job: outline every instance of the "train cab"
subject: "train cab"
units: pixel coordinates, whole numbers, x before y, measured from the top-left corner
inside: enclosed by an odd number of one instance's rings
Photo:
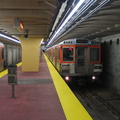
[[[101,55],[101,47],[100,42],[92,40],[77,39],[75,38],[76,39],[71,39],[62,41],[62,42],[57,45],[53,46],[46,51],[47,55],[47,57],[48,55],[51,62],[52,62],[61,75],[67,79],[74,78],[72,77],[89,78],[96,79],[96,77],[100,76],[101,72],[102,72]],[[50,54],[51,52],[51,56]]]

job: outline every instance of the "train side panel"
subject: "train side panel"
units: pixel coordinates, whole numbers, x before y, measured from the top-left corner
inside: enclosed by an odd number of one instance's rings
[[[1,49],[1,46],[0,49],[0,71],[2,71],[8,67],[8,66],[12,64],[16,64],[20,62],[21,62],[21,55],[22,57],[21,52],[21,46],[13,44],[7,44],[9,43],[6,44],[5,42],[4,46],[5,47]]]
[[[60,64],[61,66],[60,59],[60,46],[56,47],[56,53],[55,57],[56,55],[55,60],[55,66],[58,71],[62,71],[61,70]]]
[[[1,72],[4,68],[4,60],[3,55],[4,45],[0,44],[0,70]]]
[[[7,62],[7,66],[10,66],[8,65],[12,64],[13,59],[13,55],[12,52],[13,54],[12,46],[11,45],[7,45],[7,60],[6,58]]]

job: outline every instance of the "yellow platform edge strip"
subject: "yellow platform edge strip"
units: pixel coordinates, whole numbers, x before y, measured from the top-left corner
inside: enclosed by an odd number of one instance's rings
[[[8,69],[5,70],[1,72],[0,73],[0,78],[7,74],[8,74]],[[15,65],[18,67],[22,65],[22,62],[19,63]]]
[[[45,55],[44,56],[46,61],[50,72],[52,78],[54,83],[55,87],[56,90],[62,106],[63,110],[67,120],[93,120],[91,116],[89,114],[85,109],[83,106],[73,93],[62,78],[51,63]]]

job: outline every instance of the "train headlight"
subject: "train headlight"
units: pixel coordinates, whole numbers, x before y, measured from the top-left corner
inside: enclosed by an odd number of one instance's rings
[[[92,80],[95,80],[97,78],[94,76],[92,76]]]
[[[69,76],[65,76],[65,80],[68,81],[70,80],[70,77]]]

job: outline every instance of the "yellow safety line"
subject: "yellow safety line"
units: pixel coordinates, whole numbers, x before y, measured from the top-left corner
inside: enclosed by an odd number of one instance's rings
[[[8,74],[8,69],[5,70],[1,72],[0,73],[0,78],[7,74]],[[22,65],[22,62],[19,63],[15,65],[17,65],[17,67],[18,67]]]
[[[62,78],[53,66],[45,55],[44,54],[49,70],[51,75],[56,89],[58,95],[62,106],[64,112],[67,120],[94,120],[91,117],[80,102],[73,93]]]
[[[8,69],[1,72],[0,73],[0,79],[2,77],[8,73],[8,70]]]
[[[22,62],[21,62],[17,64],[16,63],[17,67],[18,67],[22,65]]]

